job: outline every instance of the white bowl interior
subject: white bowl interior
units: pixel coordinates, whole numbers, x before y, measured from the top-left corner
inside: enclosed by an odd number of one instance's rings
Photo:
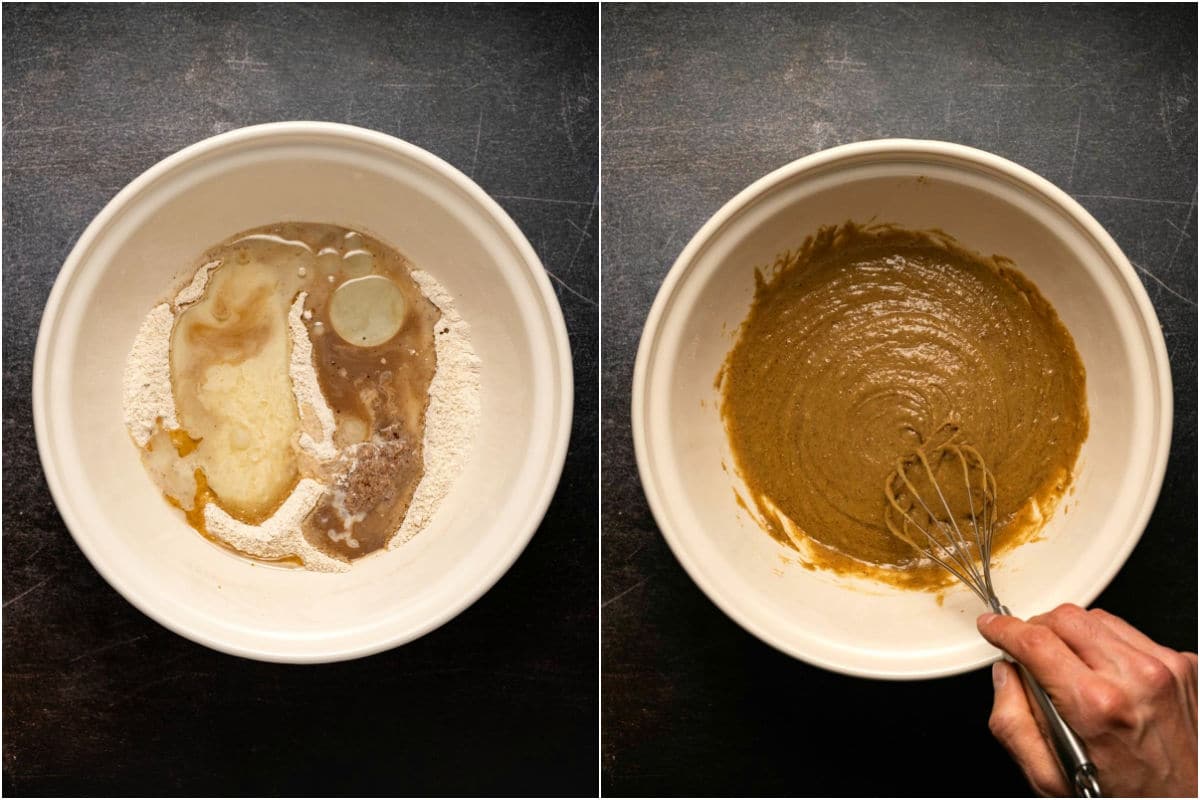
[[[823,225],[874,220],[918,229],[939,227],[978,253],[1007,255],[1042,290],[1072,334],[1086,368],[1090,432],[1079,461],[1074,492],[1048,523],[1041,538],[1002,557],[994,576],[999,596],[1016,613],[1028,616],[1067,601],[1087,604],[1103,589],[1135,545],[1158,493],[1170,427],[1170,385],[1160,331],[1147,298],[1114,244],[1108,249],[1087,228],[1032,186],[974,159],[917,150],[899,154],[877,148],[794,172],[764,192],[752,188],[730,204],[741,208],[701,231],[680,257],[652,312],[639,357],[634,396],[634,433],[643,480],[663,533],[693,577],[726,612],[763,639],[796,656],[831,669],[877,677],[928,677],[962,671],[988,662],[997,655],[975,632],[974,619],[984,608],[964,587],[946,591],[942,607],[934,594],[907,591],[800,567],[790,551],[762,532],[735,500],[736,477],[718,410],[714,379],[754,295],[754,267],[765,267]]]
[[[409,640],[444,622],[484,592],[516,558],[539,522],[560,475],[571,416],[571,373],[563,320],[540,263],[511,220],[469,180],[424,151],[381,135],[339,125],[286,123],[233,132],[176,155],[124,190],[84,235],[55,287],[40,336],[34,400],[44,467],[64,517],[85,552],[105,577],[142,610],[190,638],[233,653],[280,660],[316,661],[360,655]],[[481,361],[482,415],[473,453],[427,530],[395,551],[368,556],[345,574],[321,574],[264,566],[231,554],[199,537],[155,490],[122,423],[122,367],[143,316],[188,276],[188,267],[205,248],[243,229],[283,220],[319,221],[362,229],[393,245],[444,284],[472,329],[472,341]]]

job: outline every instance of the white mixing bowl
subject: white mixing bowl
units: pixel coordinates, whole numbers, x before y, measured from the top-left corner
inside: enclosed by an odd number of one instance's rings
[[[639,347],[632,397],[632,428],[642,483],[663,535],[692,578],[734,620],[769,644],[812,664],[855,675],[882,678],[926,678],[963,672],[995,660],[998,654],[975,633],[974,618],[985,609],[963,587],[949,590],[940,606],[934,594],[908,591],[803,568],[737,505],[733,489],[736,477],[719,414],[714,378],[752,301],[755,267],[765,267],[823,225],[852,221],[888,222],[915,229],[941,228],[978,253],[1007,255],[1041,289],[1072,333],[1086,369],[1091,431],[1079,459],[1074,493],[1046,526],[1042,539],[1003,555],[995,572],[996,591],[1014,613],[1029,616],[1064,602],[1090,603],[1119,570],[1144,530],[1162,484],[1172,427],[1171,383],[1165,345],[1152,305],[1129,263],[1108,234],[1080,205],[1044,179],[1000,157],[962,146],[930,141],[881,140],[843,146],[805,157],[761,178],[729,202],[695,234],[669,272],[649,315]]]
[[[44,311],[34,364],[33,410],[40,455],[51,492],[71,533],[97,570],[135,606],[170,629],[212,648],[251,658],[297,662],[333,661],[366,655],[412,640],[451,619],[491,587],[517,558],[544,516],[564,464],[572,412],[572,367],[562,314],[540,261],[512,219],[468,177],[426,151],[383,134],[331,123],[288,122],[239,129],[195,144],[155,165],[118,194],[86,229],[63,266]],[[482,416],[473,452],[427,530],[395,551],[369,556],[345,574],[321,574],[257,565],[203,540],[163,499],[152,484],[123,425],[121,382],[124,362],[144,315],[178,283],[204,249],[243,229],[286,220],[325,222],[364,230],[395,246],[446,286],[469,325],[481,365]]]

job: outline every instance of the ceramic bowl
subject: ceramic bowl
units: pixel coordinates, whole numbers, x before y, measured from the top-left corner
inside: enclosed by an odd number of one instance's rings
[[[237,655],[272,661],[319,662],[359,657],[407,642],[450,620],[490,588],[517,558],[537,528],[554,493],[564,462],[572,413],[572,372],[564,319],[541,263],[522,233],[496,202],[461,172],[418,147],[379,133],[331,123],[287,122],[238,129],[192,145],[155,165],[119,193],[85,230],[60,271],[41,321],[34,366],[33,407],[38,445],[49,487],[72,536],[101,575],[137,608],[174,631],[207,646]],[[212,544],[191,529],[154,488],[123,425],[121,381],[124,363],[143,316],[186,278],[189,266],[206,248],[244,229],[284,220],[324,222],[365,230],[397,248],[447,287],[472,330],[472,341],[481,361],[481,422],[470,458],[426,530],[397,550],[366,557],[344,574],[321,574],[257,564]]]
[[[820,227],[849,220],[887,222],[915,229],[941,228],[974,252],[1007,255],[1041,289],[1073,336],[1087,372],[1090,432],[1077,464],[1074,492],[1044,528],[1042,537],[999,558],[994,574],[998,595],[1014,612],[1027,617],[1067,601],[1087,606],[1116,574],[1141,536],[1162,484],[1172,428],[1171,382],[1164,340],[1153,308],[1136,274],[1114,241],[1077,202],[1039,176],[998,156],[950,143],[884,139],[838,147],[798,160],[760,179],[732,199],[698,231],[676,260],[654,302],[639,346],[632,396],[632,428],[641,480],[662,534],[692,578],[722,610],[752,633],[786,653],[830,670],[876,678],[925,678],[958,673],[987,664],[999,655],[975,632],[974,618],[984,610],[977,598],[960,586],[938,596],[802,568],[788,549],[760,530],[734,499],[736,477],[719,414],[714,379],[751,304],[755,267],[765,267]]]

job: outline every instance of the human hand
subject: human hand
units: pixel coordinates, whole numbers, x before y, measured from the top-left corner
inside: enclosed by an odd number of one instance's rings
[[[1065,605],[1026,621],[1003,615],[983,614],[976,623],[983,637],[1025,666],[1049,694],[1061,715],[1083,741],[1106,796],[1197,796],[1197,654],[1177,652],[1159,645],[1121,619],[1099,609],[1088,611],[1074,605]],[[988,726],[1024,772],[1035,791],[1044,796],[1066,796],[1072,794],[1015,668],[1004,661],[993,665],[995,700]]]

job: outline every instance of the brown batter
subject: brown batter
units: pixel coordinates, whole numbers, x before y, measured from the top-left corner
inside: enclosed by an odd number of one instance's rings
[[[980,450],[998,484],[996,552],[1017,545],[1035,534],[1066,490],[1088,427],[1084,369],[1069,333],[1033,284],[1001,257],[982,258],[963,249],[944,233],[848,224],[823,228],[796,251],[780,257],[768,275],[758,272],[754,301],[718,378],[722,414],[737,467],[761,523],[777,540],[803,551],[811,564],[923,589],[946,585],[946,577],[886,530],[883,483],[899,457],[957,427],[958,439]]]

